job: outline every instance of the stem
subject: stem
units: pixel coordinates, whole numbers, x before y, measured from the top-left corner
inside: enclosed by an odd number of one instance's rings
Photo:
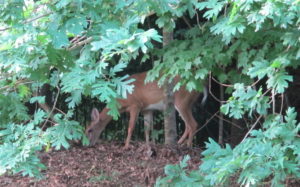
[[[52,108],[46,120],[42,126],[41,130],[42,129],[44,129],[44,128],[52,114],[56,107],[57,102],[60,92],[60,88],[57,86],[58,93],[57,94]]]
[[[219,134],[218,143],[221,145],[223,145],[223,131],[224,127],[223,118],[224,118],[223,113],[220,113],[219,126]],[[223,100],[224,100],[224,89],[222,85],[220,87],[220,99]]]
[[[245,140],[248,136],[258,123],[259,121],[263,116],[261,114],[256,121],[247,133],[243,139],[241,143],[245,141]]]

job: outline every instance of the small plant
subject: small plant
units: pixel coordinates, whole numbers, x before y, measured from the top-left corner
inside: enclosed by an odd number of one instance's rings
[[[165,174],[168,175],[164,178],[158,178],[155,185],[156,187],[160,187],[160,186],[164,187],[179,186],[177,187],[184,186],[195,186],[201,187],[206,185],[207,184],[203,183],[204,179],[200,172],[201,171],[196,170],[194,171],[188,172],[186,168],[188,165],[187,163],[191,156],[187,155],[183,158],[183,160],[177,165],[169,165],[165,166]]]
[[[101,170],[99,175],[91,177],[89,180],[89,182],[95,183],[103,181],[113,181],[115,178],[116,176],[117,178],[118,174],[117,172],[113,172],[112,175],[110,175],[106,174],[106,172],[102,170]]]

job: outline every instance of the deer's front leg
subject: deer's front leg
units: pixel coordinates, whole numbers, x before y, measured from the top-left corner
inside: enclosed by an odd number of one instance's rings
[[[139,107],[133,106],[129,109],[130,117],[128,129],[128,131],[127,138],[125,144],[125,148],[126,150],[129,146],[132,134],[135,126],[136,120],[140,111]]]

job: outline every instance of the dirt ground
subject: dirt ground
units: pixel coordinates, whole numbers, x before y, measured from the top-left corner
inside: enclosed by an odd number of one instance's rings
[[[52,151],[45,153],[41,153],[40,157],[42,161],[48,168],[42,172],[44,177],[42,180],[26,177],[19,175],[10,176],[8,175],[0,176],[0,186],[19,187],[37,186],[38,187],[88,187],[92,186],[107,187],[140,187],[153,186],[158,176],[164,176],[164,165],[179,163],[186,154],[190,155],[190,159],[188,169],[198,169],[200,162],[201,150],[198,148],[172,147],[166,147],[162,145],[152,145],[148,146],[141,142],[136,142],[132,143],[130,149],[126,150],[123,149],[123,143],[117,142],[103,142],[93,147],[74,146],[68,150]],[[296,181],[291,179],[284,184],[288,187],[300,187],[300,180]],[[235,182],[238,178],[232,178],[230,187],[239,187]],[[263,186],[270,186],[270,182],[268,184]]]
[[[200,154],[201,150],[197,148],[190,149],[181,147],[171,148],[165,147],[161,145],[153,145],[147,146],[141,142],[133,142],[129,150],[123,150],[123,143],[115,142],[109,142],[90,147],[74,147],[68,150],[54,151],[40,154],[40,158],[47,168],[43,173],[44,177],[42,180],[35,179],[18,175],[12,176],[5,175],[0,177],[0,186],[9,186],[13,187],[28,186],[49,186],[53,187],[68,186],[135,186],[153,186],[157,177],[164,175],[164,166],[167,164],[173,164],[178,163],[185,155],[189,154],[192,158],[189,162],[189,169],[197,169],[200,162]]]

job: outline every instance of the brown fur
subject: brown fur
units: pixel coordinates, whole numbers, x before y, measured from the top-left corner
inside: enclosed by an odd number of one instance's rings
[[[138,116],[140,112],[144,112],[148,115],[152,115],[152,113],[147,113],[149,105],[152,105],[163,101],[164,97],[163,89],[158,86],[156,81],[149,83],[144,83],[146,76],[147,71],[142,73],[135,74],[129,77],[136,80],[132,83],[134,85],[134,89],[133,93],[128,95],[127,99],[119,99],[118,101],[121,106],[119,110],[120,113],[127,112],[130,114],[129,124],[128,129],[128,133],[125,144],[125,148],[128,148],[134,127]],[[187,145],[191,147],[194,134],[197,128],[197,123],[194,118],[192,114],[192,107],[194,103],[197,99],[200,93],[195,91],[189,92],[183,86],[179,90],[174,93],[174,101],[175,107],[178,112],[185,123],[185,132],[177,143],[182,144],[188,136]],[[90,145],[94,145],[100,134],[105,128],[110,121],[113,118],[106,113],[110,110],[107,108],[105,108],[99,113],[97,109],[93,109],[91,115],[92,119],[91,123],[86,130],[86,134],[90,141]],[[178,83],[178,79],[174,81]]]

